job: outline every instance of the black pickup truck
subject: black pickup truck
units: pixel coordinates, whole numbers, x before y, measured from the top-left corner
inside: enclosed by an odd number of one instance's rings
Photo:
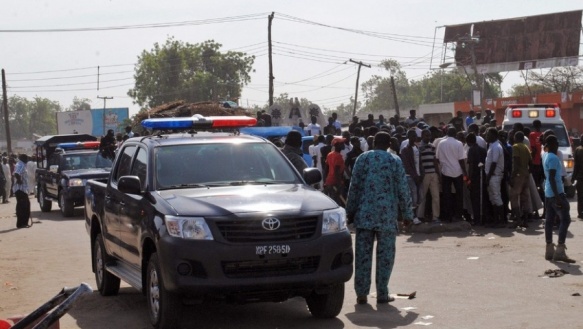
[[[64,217],[72,217],[75,207],[84,205],[85,182],[89,179],[108,177],[112,164],[112,160],[102,157],[98,150],[99,144],[96,137],[85,134],[72,134],[70,135],[61,135],[45,136],[35,141],[36,148],[37,168],[35,173],[36,181],[36,194],[42,212],[51,212],[53,201],[57,202]]]
[[[295,296],[305,297],[310,312],[317,317],[328,318],[338,316],[343,304],[345,282],[351,278],[353,271],[353,253],[351,237],[346,225],[345,211],[329,198],[309,185],[319,181],[322,174],[315,168],[309,168],[299,174],[275,145],[262,138],[234,133],[196,132],[139,137],[127,140],[116,157],[109,180],[89,180],[85,193],[86,223],[92,250],[92,265],[98,289],[103,296],[118,294],[120,279],[146,294],[151,324],[157,328],[177,328],[183,306],[209,301],[240,303],[273,301],[280,302]]]

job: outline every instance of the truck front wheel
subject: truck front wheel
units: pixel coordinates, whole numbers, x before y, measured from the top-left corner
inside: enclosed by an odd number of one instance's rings
[[[328,292],[324,294],[316,294],[316,292],[312,292],[312,294],[306,298],[307,305],[309,310],[314,317],[321,318],[335,318],[340,312],[343,305],[345,289],[344,283],[332,286]]]
[[[66,198],[65,193],[61,192],[59,194],[59,205],[62,213],[64,217],[69,217],[73,216],[74,210],[74,206],[72,201]]]
[[[97,287],[101,295],[106,296],[115,295],[118,293],[120,286],[120,279],[106,270],[106,263],[110,258],[107,254],[105,249],[102,235],[98,234],[95,239],[93,251],[94,251],[93,257],[93,266],[95,270],[95,275]]]
[[[180,298],[176,295],[171,293],[166,290],[161,274],[159,261],[156,253],[151,255],[148,263],[147,276],[146,296],[148,300],[148,311],[152,325],[158,329],[164,329],[177,328],[182,309],[182,304]]]
[[[48,200],[46,200],[45,195],[45,190],[43,186],[39,186],[38,191],[38,201],[42,212],[50,212],[52,208],[52,202]]]

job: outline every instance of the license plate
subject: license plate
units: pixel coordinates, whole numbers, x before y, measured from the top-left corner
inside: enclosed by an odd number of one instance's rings
[[[280,254],[287,254],[289,253],[291,249],[289,245],[262,245],[260,246],[256,246],[256,255],[261,255]]]

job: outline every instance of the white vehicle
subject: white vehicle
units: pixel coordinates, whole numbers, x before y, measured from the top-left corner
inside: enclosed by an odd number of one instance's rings
[[[565,187],[565,191],[568,197],[574,197],[575,189],[571,182],[571,178],[574,167],[573,151],[568,133],[560,114],[560,108],[558,104],[554,103],[542,103],[538,104],[512,104],[507,106],[503,122],[503,130],[510,131],[515,123],[522,123],[524,127],[528,127],[532,130],[532,122],[537,119],[541,121],[541,132],[551,129],[554,132],[558,140],[559,148],[563,155],[563,163],[567,174],[564,181]]]

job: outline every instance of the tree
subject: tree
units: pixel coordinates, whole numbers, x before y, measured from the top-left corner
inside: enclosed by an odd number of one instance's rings
[[[143,107],[154,107],[166,103],[178,100],[184,100],[188,102],[194,102],[211,100],[238,99],[241,94],[242,87],[250,81],[250,74],[255,56],[246,56],[246,53],[229,51],[225,53],[219,52],[222,45],[211,40],[198,44],[185,43],[169,38],[163,46],[156,43],[151,51],[143,51],[138,58],[138,62],[135,68],[135,87],[128,92],[129,96],[133,98],[135,103]]]
[[[529,71],[530,75],[526,76],[524,84],[513,85],[509,93],[514,96],[529,95],[534,95],[543,93],[562,92],[566,92],[583,91],[583,68],[577,66],[577,67],[568,66],[566,67],[556,67],[546,71],[540,70],[540,72],[533,71]]]
[[[72,103],[69,107],[64,108],[64,111],[82,111],[91,110],[91,100],[87,98],[79,98],[75,96]]]
[[[49,135],[56,134],[57,130],[56,117],[56,112],[60,111],[61,107],[58,102],[50,100],[45,98],[35,97],[32,101],[19,96],[11,96],[8,101],[10,130],[12,138],[21,139],[33,139],[33,134],[42,135]],[[5,139],[5,130],[4,121],[2,117],[0,128],[2,138]]]

